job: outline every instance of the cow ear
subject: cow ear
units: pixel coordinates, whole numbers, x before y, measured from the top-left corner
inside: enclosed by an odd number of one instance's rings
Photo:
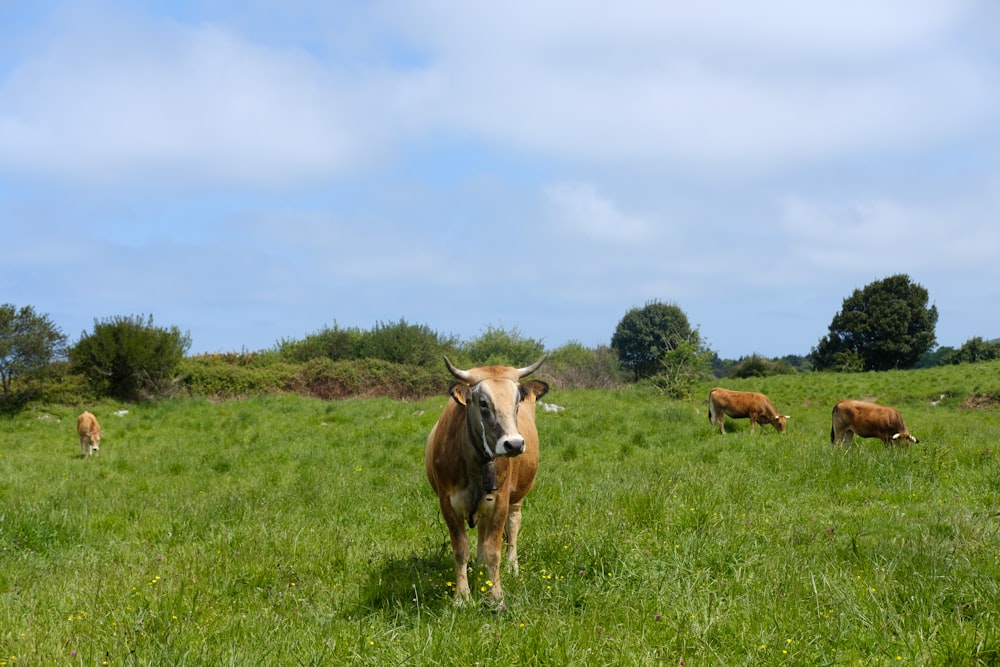
[[[549,385],[543,381],[537,379],[521,383],[520,388],[522,399],[532,396],[536,399],[543,397],[549,391]]]
[[[449,387],[448,392],[456,402],[463,406],[467,405],[467,395],[470,388],[465,383],[457,382],[453,382]]]

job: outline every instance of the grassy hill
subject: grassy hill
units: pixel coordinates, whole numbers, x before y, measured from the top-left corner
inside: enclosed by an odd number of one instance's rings
[[[846,375],[810,374],[718,382],[730,388],[765,391],[791,419],[785,435],[767,429],[751,437],[747,421],[729,421],[725,437],[709,428],[705,400],[669,401],[649,387],[611,391],[552,391],[545,401],[562,409],[538,414],[543,456],[537,484],[525,504],[518,579],[505,574],[507,612],[495,614],[483,605],[455,610],[450,601],[453,573],[447,533],[422,470],[423,443],[447,397],[408,402],[377,399],[334,401],[280,396],[225,402],[182,400],[140,405],[88,404],[106,429],[99,458],[82,460],[74,431],[75,407],[38,407],[2,421],[0,449],[0,663],[13,665],[484,664],[589,665],[1000,664],[1000,410],[1000,364],[984,364],[887,373]],[[869,398],[898,406],[920,444],[898,449],[859,439],[849,450],[829,444],[830,410],[836,399]],[[485,600],[483,572],[476,568],[470,577],[477,600]]]

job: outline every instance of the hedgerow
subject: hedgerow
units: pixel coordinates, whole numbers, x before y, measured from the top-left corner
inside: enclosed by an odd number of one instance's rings
[[[180,366],[181,383],[184,393],[194,396],[203,396],[221,398],[232,398],[265,395],[285,391],[291,379],[298,370],[299,365],[283,362],[275,362],[264,365],[251,365],[239,356],[203,355],[184,359]]]
[[[287,391],[328,400],[355,397],[387,397],[397,399],[418,399],[444,392],[448,384],[443,368],[439,370],[420,366],[403,365],[376,359],[352,361],[335,361],[328,359],[314,359],[298,366],[294,374],[289,377],[285,387]]]

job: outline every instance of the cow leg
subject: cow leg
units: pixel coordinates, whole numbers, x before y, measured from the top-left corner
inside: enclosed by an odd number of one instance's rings
[[[442,512],[449,531],[455,567],[456,584],[454,601],[456,605],[462,605],[470,599],[470,590],[468,580],[468,564],[470,552],[470,547],[468,537],[463,519],[453,510],[447,498],[442,498],[441,503]]]
[[[724,411],[715,410],[710,401],[709,412],[709,417],[710,423],[714,431],[715,427],[719,427],[721,433],[725,433],[723,424],[724,418]]]
[[[506,523],[505,530],[507,542],[507,560],[512,572],[515,576],[519,576],[519,569],[517,549],[517,542],[522,520],[521,509],[521,503],[511,504]]]
[[[478,549],[477,553],[478,559],[485,564],[490,588],[489,593],[494,602],[500,602],[503,596],[500,575],[501,548],[506,517],[500,517],[496,511],[488,521],[481,524],[478,530]]]
[[[847,429],[841,433],[838,438],[838,442],[844,446],[849,447],[852,443],[854,433],[851,429]]]

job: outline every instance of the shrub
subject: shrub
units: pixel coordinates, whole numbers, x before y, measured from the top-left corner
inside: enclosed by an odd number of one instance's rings
[[[728,372],[729,377],[737,378],[764,377],[772,375],[791,374],[797,372],[790,364],[784,361],[767,359],[754,353],[753,355],[740,359]]]
[[[370,331],[362,334],[360,341],[359,358],[378,359],[398,364],[421,366],[441,365],[443,354],[453,353],[457,344],[453,338],[440,336],[425,325],[408,324],[404,319],[396,323],[379,323]]]
[[[941,363],[946,364],[975,363],[1000,358],[1000,340],[987,341],[980,337],[973,337],[965,342],[959,350],[954,350],[943,356]]]
[[[693,341],[679,341],[674,348],[666,352],[661,360],[661,369],[659,374],[653,378],[654,384],[663,388],[667,395],[676,399],[690,398],[698,384],[711,377],[711,353],[702,349]]]
[[[360,353],[362,333],[357,329],[341,329],[335,324],[333,328],[325,328],[313,334],[307,335],[305,339],[298,341],[285,339],[279,342],[277,349],[279,355],[289,361],[302,362],[322,358],[334,360],[346,360],[359,358]]]
[[[167,329],[154,327],[152,315],[145,320],[141,317],[119,317],[96,322],[93,333],[83,335],[78,343],[70,349],[69,356],[72,370],[85,376],[98,393],[125,400],[131,400],[158,397],[170,392],[178,366],[190,344],[190,336],[181,333],[177,327]]]
[[[520,367],[528,365],[538,360],[544,352],[544,346],[540,341],[523,336],[517,328],[508,330],[490,325],[480,336],[461,346],[462,355],[474,366],[501,365]]]
[[[298,366],[284,362],[256,363],[242,355],[230,357],[222,355],[202,355],[184,359],[179,366],[183,386],[190,395],[223,398],[232,398],[265,395],[283,392],[296,371]]]
[[[454,355],[458,344],[453,337],[438,334],[425,325],[410,324],[402,319],[395,323],[378,323],[370,332],[357,329],[326,328],[299,341],[284,340],[279,343],[277,351],[282,358],[295,362],[305,362],[317,359],[340,361],[367,359],[378,359],[398,364],[424,366],[440,364],[443,354]]]
[[[560,389],[595,388],[609,389],[620,386],[624,380],[616,352],[606,346],[590,349],[577,342],[573,341],[551,352],[539,372],[547,377]]]

